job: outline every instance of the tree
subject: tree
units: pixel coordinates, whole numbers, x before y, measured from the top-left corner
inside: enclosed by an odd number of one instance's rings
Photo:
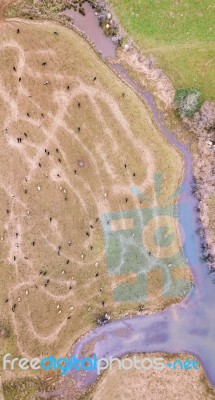
[[[178,110],[180,116],[183,117],[192,117],[196,111],[197,112],[200,108],[201,104],[201,94],[199,90],[194,88],[182,88],[176,90],[174,101],[175,108]]]

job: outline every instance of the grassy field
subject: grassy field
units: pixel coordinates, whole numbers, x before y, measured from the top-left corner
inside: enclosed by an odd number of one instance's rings
[[[194,1],[180,0],[150,1],[152,0],[109,0],[123,27],[126,31],[144,52],[152,53],[155,55],[161,66],[172,79],[176,87],[197,87],[202,91],[203,99],[215,99],[215,83],[214,79],[215,61],[215,6],[213,0]]]
[[[1,294],[0,303],[1,315],[0,334],[1,355],[9,352],[14,356],[32,357],[49,355],[64,356],[82,334],[96,326],[97,318],[107,312],[114,318],[139,311],[140,303],[114,302],[113,291],[119,284],[134,281],[135,275],[109,275],[107,269],[101,219],[103,213],[115,211],[134,210],[144,206],[137,197],[131,194],[131,187],[136,186],[148,196],[154,199],[153,178],[156,171],[163,172],[164,190],[161,194],[161,201],[174,192],[178,186],[183,168],[181,157],[168,143],[156,127],[147,108],[130,89],[121,82],[99,58],[85,41],[72,31],[47,22],[42,23],[16,20],[1,23],[0,55],[0,119],[1,123],[0,148],[1,171],[0,209],[1,225],[0,237],[1,249]],[[150,285],[149,301],[144,304],[145,312],[160,310],[178,299],[165,299],[157,289],[160,277],[154,273]],[[6,399],[14,392],[14,398],[21,398],[19,393],[15,397],[16,383],[10,387],[5,383]],[[11,379],[17,376],[16,370],[8,375]],[[7,379],[7,371],[3,376],[3,380]],[[33,382],[30,390],[35,390]],[[190,279],[189,271],[185,277]],[[24,386],[23,399],[26,394]]]

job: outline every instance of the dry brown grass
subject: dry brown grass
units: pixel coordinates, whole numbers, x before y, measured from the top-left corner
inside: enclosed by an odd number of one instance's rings
[[[5,15],[7,8],[13,4],[14,3],[18,1],[14,0],[0,0],[0,22],[4,21],[5,19]]]
[[[210,238],[211,240],[211,244],[215,242],[215,196],[214,194],[210,196],[209,197],[207,204],[208,209],[206,209],[208,213],[210,216],[211,217],[207,219],[206,223],[208,223],[209,233]],[[215,251],[213,248],[214,252],[215,252]]]
[[[127,277],[110,277],[107,273],[101,224],[97,220],[103,212],[140,208],[139,200],[130,194],[130,188],[135,185],[152,197],[153,173],[158,170],[164,172],[165,188],[162,198],[174,192],[180,179],[183,168],[180,156],[160,134],[145,106],[99,59],[86,42],[73,32],[49,23],[32,23],[12,20],[1,25],[0,55],[0,119],[1,123],[0,150],[1,167],[0,172],[1,262],[1,316],[11,335],[3,340],[3,353],[21,354],[29,357],[50,354],[62,356],[68,352],[75,340],[94,326],[98,316],[107,311],[115,319],[127,313],[136,313],[140,304],[113,302],[112,290],[120,279],[126,281]],[[155,311],[169,305],[169,301],[156,296],[156,283],[153,295],[145,307],[146,312]],[[77,162],[81,160],[85,161],[82,168]],[[16,303],[15,313],[11,311]],[[19,144],[17,138],[23,138]]]
[[[112,370],[108,370],[101,379],[93,391],[89,395],[84,398],[87,400],[107,400],[111,399],[118,400],[134,400],[132,399],[140,400],[144,399],[151,400],[170,400],[174,398],[176,400],[187,400],[193,398],[197,400],[213,400],[215,395],[214,391],[207,382],[203,371],[201,367],[198,371],[192,369],[191,371],[166,369],[161,371],[155,371],[151,370],[147,371],[131,369],[127,371],[119,370],[115,365]],[[143,357],[165,357],[165,362],[173,362],[178,359],[184,361],[194,359],[190,356],[183,355],[169,356],[162,354],[150,354]]]

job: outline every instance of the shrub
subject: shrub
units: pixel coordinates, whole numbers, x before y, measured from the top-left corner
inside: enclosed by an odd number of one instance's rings
[[[199,90],[194,88],[183,88],[181,89],[177,89],[174,100],[174,104],[179,113],[180,116],[183,117],[187,116],[188,117],[192,117],[196,111],[197,112],[200,108],[201,104],[201,94]]]

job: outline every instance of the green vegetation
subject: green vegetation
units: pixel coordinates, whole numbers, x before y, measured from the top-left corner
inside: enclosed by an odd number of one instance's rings
[[[32,0],[14,0],[8,7],[6,11],[6,15],[8,18],[21,17],[32,19],[49,19],[66,20],[67,18],[59,13],[67,8],[71,8],[72,0],[44,0],[40,2],[35,2]]]
[[[213,0],[202,0],[201,2],[197,0],[174,0],[176,1],[168,0],[109,0],[122,25],[129,35],[131,35],[139,47],[146,52],[152,52],[157,58],[161,66],[172,79],[176,87],[198,87],[201,91],[204,100],[209,99],[215,99],[215,83],[214,79],[215,59],[215,5]]]
[[[176,94],[174,99],[174,103],[181,117],[192,117],[196,111],[197,112],[200,108],[201,104],[201,94],[199,90],[197,89],[188,88],[184,89],[177,89]]]

